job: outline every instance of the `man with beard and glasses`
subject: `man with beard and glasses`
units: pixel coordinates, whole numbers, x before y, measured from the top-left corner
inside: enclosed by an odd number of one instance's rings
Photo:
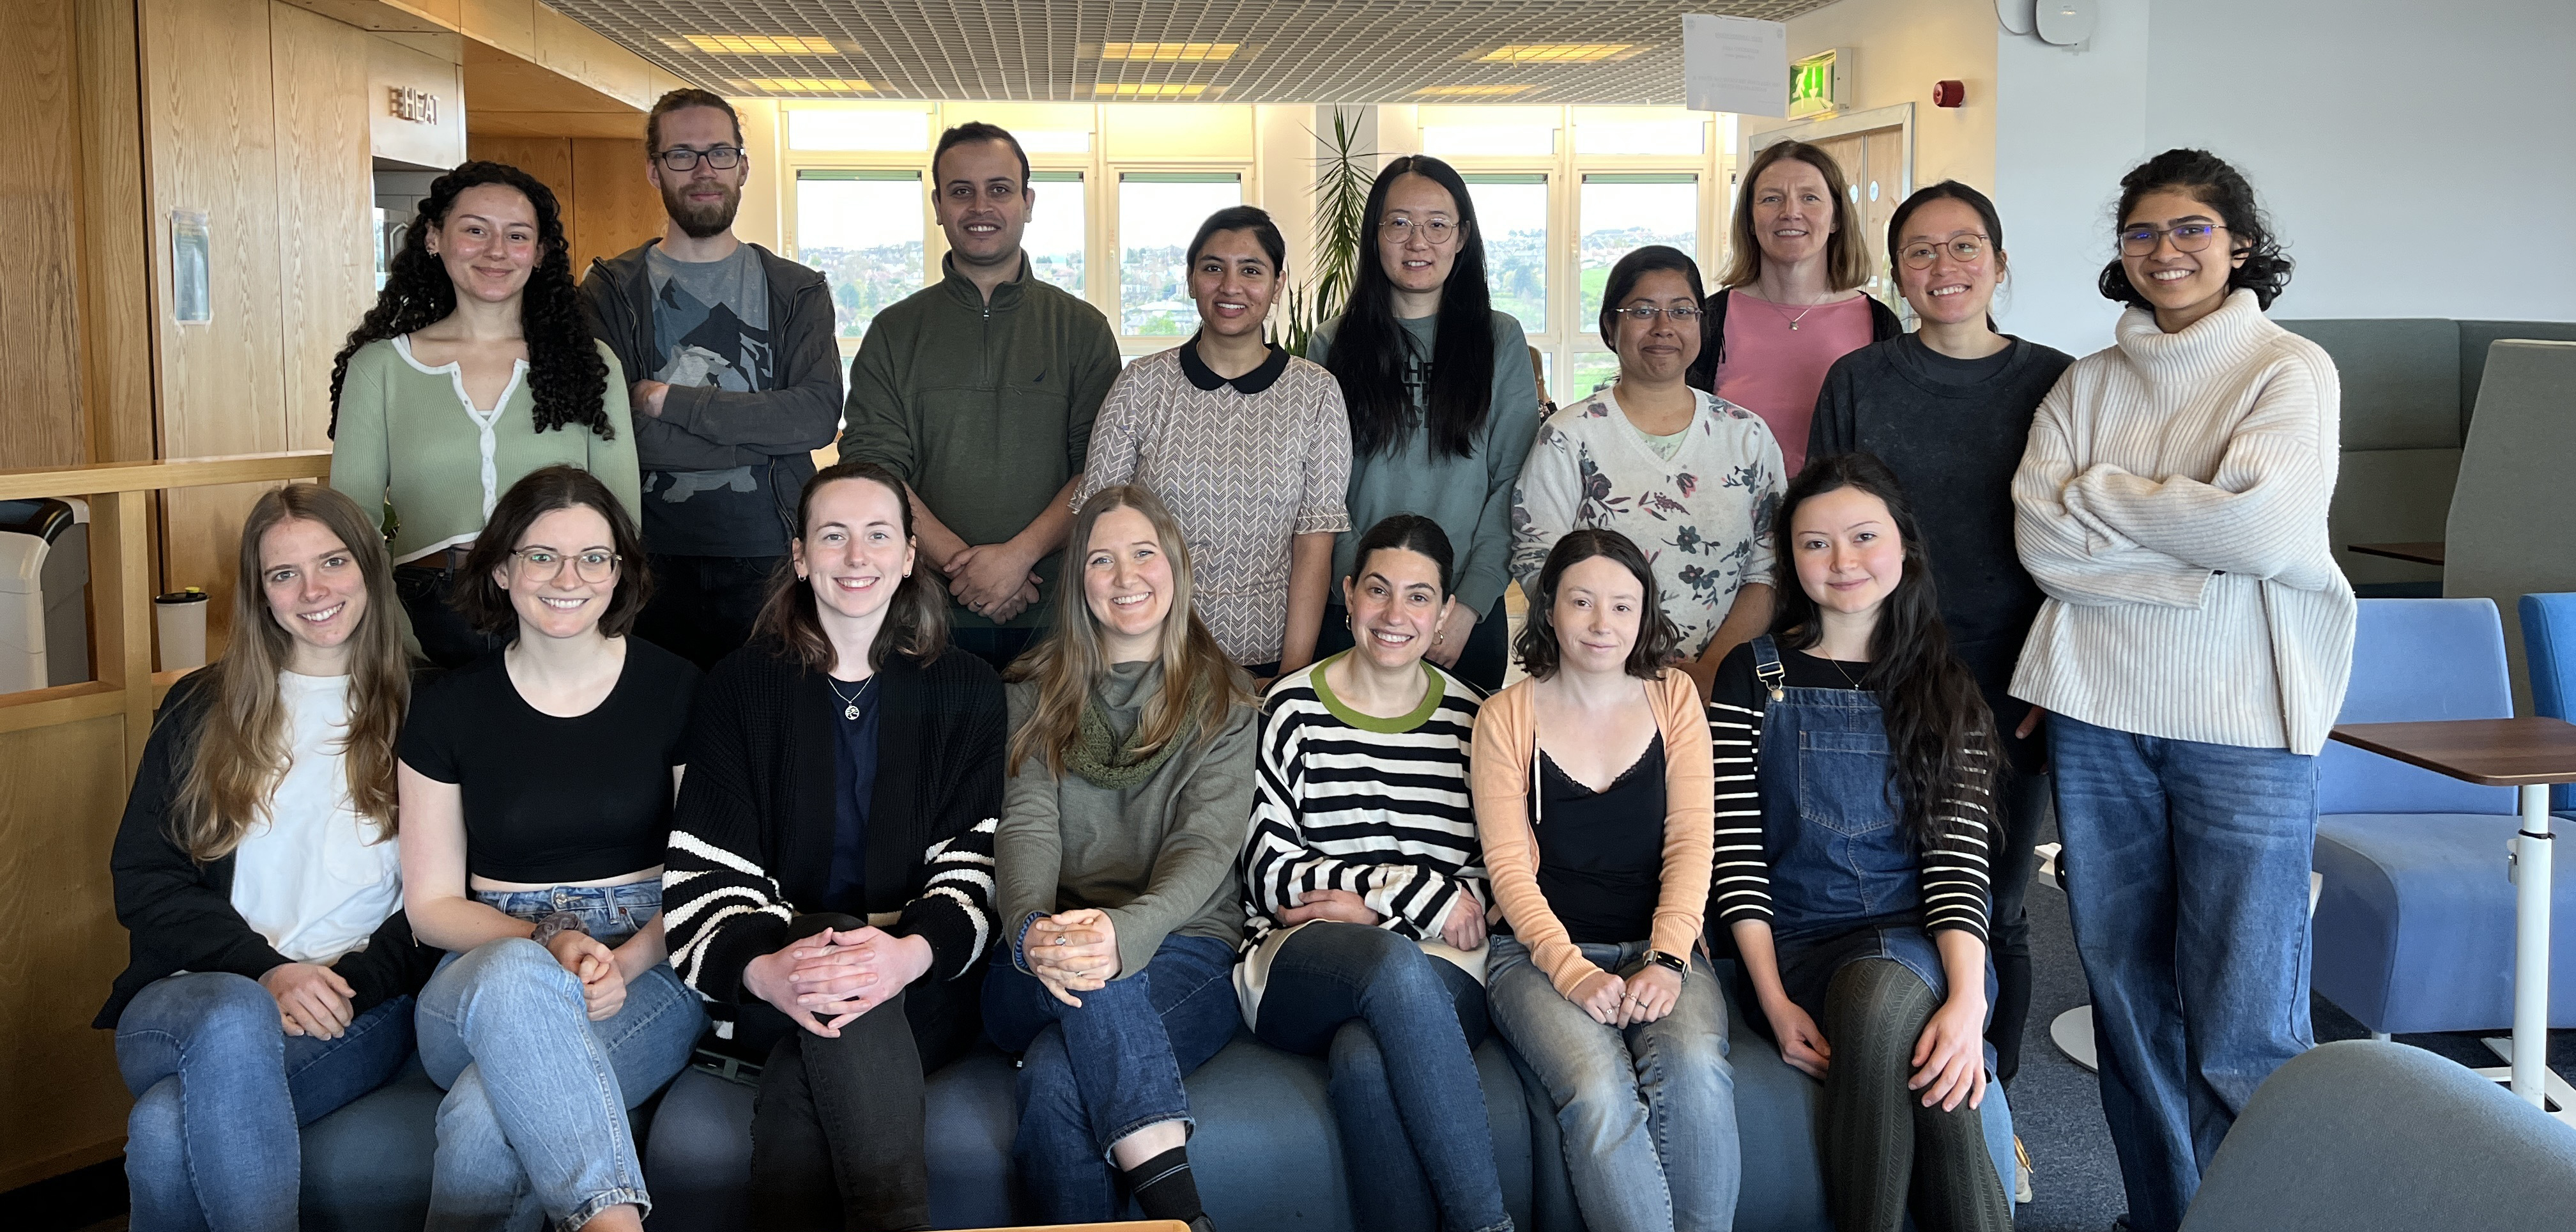
[[[721,97],[700,89],[678,89],[659,99],[647,117],[647,179],[657,188],[669,220],[663,236],[613,258],[594,260],[580,290],[592,334],[615,351],[630,378],[636,448],[642,475],[643,533],[655,588],[635,632],[707,669],[745,641],[774,574],[787,554],[797,496],[814,469],[809,453],[832,441],[839,420],[841,389],[834,311],[824,274],[739,240],[731,231],[750,166],[737,113]]]
[[[1021,240],[1036,204],[1025,154],[1010,133],[987,122],[967,122],[944,131],[933,152],[934,210],[947,242],[940,281],[876,314],[853,362],[840,457],[885,465],[909,486],[923,559],[945,578],[951,594],[952,643],[1001,668],[1013,661],[1046,625],[1095,417],[1120,369],[1117,340],[1100,309],[1032,274]]]

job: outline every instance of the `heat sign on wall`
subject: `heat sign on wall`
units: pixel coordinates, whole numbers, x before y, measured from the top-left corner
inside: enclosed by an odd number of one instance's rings
[[[1849,48],[1836,48],[1794,61],[1790,67],[1789,117],[1797,118],[1823,114],[1843,109],[1849,103],[1852,54]]]

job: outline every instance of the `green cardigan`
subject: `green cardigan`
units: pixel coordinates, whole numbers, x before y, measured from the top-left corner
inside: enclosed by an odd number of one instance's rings
[[[369,343],[350,356],[338,410],[330,483],[372,515],[389,503],[398,529],[390,548],[398,563],[473,540],[502,492],[535,469],[560,463],[574,465],[599,477],[633,518],[640,519],[640,481],[625,378],[613,353],[599,346],[609,369],[604,404],[613,438],[570,426],[537,432],[525,361],[520,362],[488,430],[470,408],[456,364],[428,367],[412,357],[406,337]]]

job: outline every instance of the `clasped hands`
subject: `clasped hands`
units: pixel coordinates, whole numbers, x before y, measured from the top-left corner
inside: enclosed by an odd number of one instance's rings
[[[1014,618],[1039,598],[1038,575],[1031,570],[1040,554],[1023,550],[1013,541],[995,544],[969,545],[952,554],[939,568],[948,576],[951,594],[970,609],[1000,624]]]
[[[1121,970],[1114,920],[1099,909],[1080,908],[1035,918],[1027,927],[1022,946],[1025,964],[1055,998],[1069,1006],[1078,1007],[1083,1003],[1075,993],[1100,989]]]
[[[1340,889],[1315,889],[1302,892],[1296,905],[1278,915],[1280,925],[1290,927],[1316,920],[1330,920],[1374,927],[1381,923],[1384,917],[1368,906],[1360,894]],[[1488,934],[1484,908],[1470,887],[1461,884],[1440,929],[1440,939],[1458,950],[1473,951],[1483,947]]]
[[[1582,979],[1567,997],[1600,1024],[1622,1028],[1656,1022],[1670,1013],[1677,1004],[1682,982],[1681,974],[1665,966],[1649,964],[1635,974],[1624,978],[1608,971],[1596,970]]]
[[[837,1038],[842,1028],[889,999],[927,972],[933,959],[927,941],[917,936],[894,936],[872,926],[850,930],[826,929],[750,961],[744,969],[745,988],[806,1030],[822,1038]]]

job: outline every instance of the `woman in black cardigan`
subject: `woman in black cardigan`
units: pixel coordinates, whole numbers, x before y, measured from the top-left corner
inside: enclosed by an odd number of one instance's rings
[[[117,915],[131,933],[131,960],[93,1024],[114,1031],[118,1067],[134,1096],[126,1157],[136,1227],[277,1228],[295,1225],[299,1184],[299,1129],[394,1077],[413,1051],[413,997],[429,976],[438,954],[415,943],[403,912],[394,844],[394,741],[411,689],[384,540],[352,500],[328,488],[301,483],[263,495],[241,533],[232,641],[222,660],[177,682],[164,702],[146,745],[110,857]]]
[[[946,595],[918,564],[909,505],[901,480],[874,463],[849,462],[817,472],[800,497],[793,575],[775,585],[750,644],[723,660],[700,687],[665,876],[665,912],[673,965],[719,1016],[734,1011],[737,1041],[767,1050],[752,1129],[755,1223],[767,1229],[905,1229],[929,1226],[922,1080],[966,1050],[979,1028],[975,973],[994,933],[993,850],[1003,786],[1004,697],[997,676],[978,658],[946,650]]]

